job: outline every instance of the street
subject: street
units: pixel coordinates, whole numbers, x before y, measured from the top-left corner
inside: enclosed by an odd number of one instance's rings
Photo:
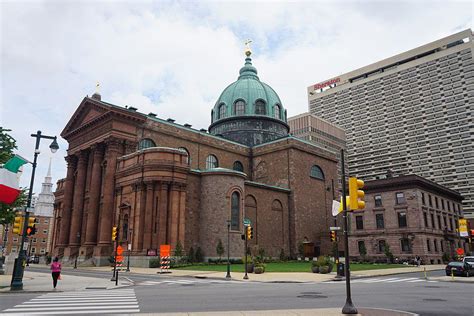
[[[122,273],[121,276],[133,281],[133,285],[111,290],[93,289],[82,291],[47,293],[9,294],[2,295],[0,306],[2,313],[30,313],[34,310],[36,314],[62,314],[77,313],[81,314],[116,313],[146,313],[216,311],[241,311],[287,309],[305,309],[335,307],[343,307],[345,300],[345,281],[334,281],[319,283],[281,283],[247,282],[236,280],[201,279],[168,275],[151,275]],[[423,315],[472,315],[472,284],[443,282],[426,280],[417,273],[405,273],[381,277],[364,278],[352,280],[352,298],[356,307],[370,307],[409,311]],[[64,274],[110,279],[111,273],[75,270],[68,270]],[[36,271],[47,271],[42,268],[30,267]],[[445,271],[430,272],[434,276]]]

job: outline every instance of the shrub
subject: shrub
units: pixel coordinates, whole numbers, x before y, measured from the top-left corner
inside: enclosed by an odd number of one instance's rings
[[[391,264],[393,261],[393,259],[394,257],[390,249],[390,246],[386,243],[385,242],[384,249],[384,253]]]
[[[282,248],[279,255],[279,260],[285,262],[283,261],[287,261],[288,258],[287,257],[285,253],[283,248]]]
[[[300,257],[304,257],[304,247],[303,242],[300,242],[298,245],[298,253]]]
[[[202,252],[202,250],[199,246],[196,250],[195,254],[195,258],[196,262],[203,262],[204,260],[204,256]]]
[[[247,256],[247,263],[249,264],[253,263],[253,259],[252,256],[248,255]],[[245,263],[245,257],[246,256],[242,257],[242,262]]]
[[[360,248],[359,251],[361,256],[362,262],[366,261],[367,250],[365,246],[365,243],[362,243]]]
[[[444,262],[446,263],[450,261],[450,256],[449,254],[445,252],[444,254],[443,252],[442,258],[443,262]]]
[[[161,266],[161,264],[160,259],[151,259],[149,262],[149,268],[160,268]]]
[[[178,257],[182,257],[183,255],[183,248],[181,242],[178,240],[176,244],[174,252],[174,256]]]
[[[264,273],[265,269],[263,266],[255,266],[254,269],[254,273],[256,274],[260,274]]]
[[[196,261],[194,248],[192,247],[191,246],[188,252],[187,259],[187,261],[190,263],[194,263]]]
[[[332,263],[331,259],[327,256],[319,256],[315,264],[313,260],[312,266],[313,265],[321,267],[324,266],[328,266],[332,265]]]
[[[219,238],[218,243],[216,247],[216,252],[219,257],[219,262],[221,262],[221,258],[225,251],[225,250],[222,243],[221,238],[220,240]]]

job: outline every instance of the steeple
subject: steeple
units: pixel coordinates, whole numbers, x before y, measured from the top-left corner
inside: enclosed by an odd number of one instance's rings
[[[54,203],[54,195],[52,192],[52,179],[51,172],[52,158],[50,158],[49,166],[48,169],[47,174],[43,183],[42,182],[42,187],[41,192],[38,196],[38,198],[34,208],[34,213],[38,216],[42,216],[53,217]]]
[[[245,63],[244,67],[241,68],[239,72],[240,76],[239,75],[238,79],[245,79],[247,78],[259,80],[259,78],[257,75],[257,70],[252,64],[252,60],[250,57],[252,53],[249,44],[253,41],[249,40],[248,39],[245,43],[246,47],[244,52],[246,56]]]

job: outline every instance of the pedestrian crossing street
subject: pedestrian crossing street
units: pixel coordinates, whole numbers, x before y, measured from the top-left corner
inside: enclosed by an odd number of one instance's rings
[[[170,280],[148,281],[142,281],[135,285],[149,286],[160,285],[186,285],[207,284],[245,284],[245,282],[238,281],[232,280],[224,280],[202,279],[198,279],[194,280],[188,279],[181,279],[177,280]]]
[[[140,311],[138,302],[135,293],[133,289],[117,289],[115,290],[99,290],[89,291],[91,290],[72,292],[54,292],[42,295],[8,309],[1,312],[2,315],[24,315],[28,314],[41,315],[66,314],[105,314],[110,313],[114,314],[133,313],[139,313]]]
[[[424,282],[435,283],[439,281],[430,280],[422,278],[411,277],[409,278],[394,277],[392,278],[364,278],[351,280],[351,284],[358,283],[372,284],[373,283],[402,283],[400,282],[407,283],[413,283]],[[345,284],[345,281],[328,281],[323,283],[331,283],[335,284],[339,283],[341,284]]]

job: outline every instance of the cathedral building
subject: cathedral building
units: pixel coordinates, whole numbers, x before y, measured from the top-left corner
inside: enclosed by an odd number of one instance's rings
[[[260,81],[247,48],[245,63],[241,69],[237,80],[224,89],[211,112],[209,131],[175,123],[172,119],[160,119],[155,113],[141,114],[137,108],[119,106],[105,102],[98,93],[84,98],[60,135],[69,142],[66,178],[59,181],[55,196],[55,237],[53,241],[54,253],[66,260],[78,259],[80,264],[104,265],[113,252],[112,227],[118,227],[120,243],[125,249],[131,245],[131,266],[147,266],[162,244],[170,244],[173,249],[179,241],[185,250],[200,248],[205,257],[217,257],[216,246],[221,239],[226,244],[228,229],[230,233],[230,257],[241,257],[245,251],[242,238],[244,218],[252,223],[254,238],[248,242],[251,250],[263,249],[268,256],[277,257],[282,253],[296,258],[303,242],[310,255],[326,254],[330,253],[329,227],[331,223],[332,180],[337,180],[337,159],[335,154],[318,145],[290,136],[286,111],[277,93],[268,85]]]

